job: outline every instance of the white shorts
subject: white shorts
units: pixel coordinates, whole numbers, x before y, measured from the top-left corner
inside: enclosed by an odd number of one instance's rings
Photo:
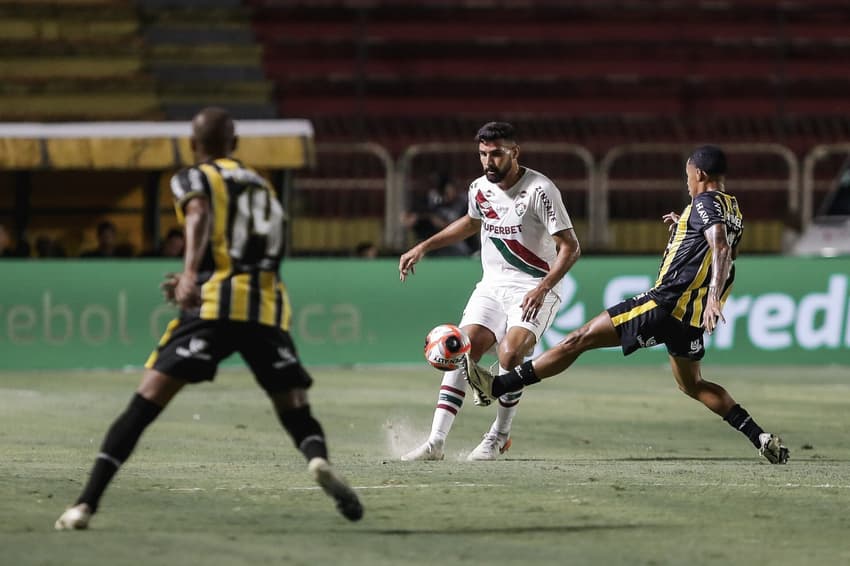
[[[476,286],[465,307],[460,325],[461,327],[476,324],[486,327],[494,334],[497,343],[501,342],[511,327],[521,327],[533,332],[538,343],[541,336],[552,324],[557,314],[561,301],[559,296],[554,292],[548,292],[535,319],[530,321],[523,321],[521,305],[524,297],[533,288],[524,286],[508,285],[491,285],[481,281]]]

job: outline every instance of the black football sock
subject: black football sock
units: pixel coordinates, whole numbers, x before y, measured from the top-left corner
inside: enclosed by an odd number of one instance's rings
[[[292,438],[295,444],[308,461],[316,457],[328,459],[328,452],[324,435],[321,425],[311,414],[309,404],[299,408],[278,412],[279,420]]]
[[[744,408],[736,404],[723,419],[733,427],[738,430],[748,437],[752,443],[756,448],[760,448],[759,435],[765,431],[756,423]]]
[[[113,423],[107,433],[93,467],[88,481],[76,504],[84,503],[88,504],[92,511],[96,511],[100,500],[106,488],[119,468],[130,455],[144,430],[162,411],[161,407],[136,393],[125,410]]]
[[[507,373],[496,376],[492,386],[492,394],[494,398],[500,397],[504,394],[521,390],[523,387],[537,383],[541,381],[537,376],[531,361],[527,361]]]

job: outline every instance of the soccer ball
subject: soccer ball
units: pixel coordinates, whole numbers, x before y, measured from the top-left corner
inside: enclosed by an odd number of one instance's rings
[[[457,369],[463,360],[465,354],[469,352],[471,347],[469,339],[465,333],[458,326],[451,324],[442,324],[431,330],[426,337],[424,351],[425,359],[435,368],[442,371],[449,371]]]

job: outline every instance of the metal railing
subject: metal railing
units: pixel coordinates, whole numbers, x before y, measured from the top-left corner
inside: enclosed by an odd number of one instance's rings
[[[678,156],[682,168],[677,172],[665,172],[664,177],[627,181],[630,188],[640,188],[649,186],[664,187],[676,185],[683,186],[684,180],[676,180],[675,174],[683,175],[684,165],[688,156],[698,144],[662,143],[642,143],[617,146],[608,151],[599,163],[598,186],[593,196],[597,216],[592,224],[594,229],[590,235],[590,244],[597,249],[607,249],[610,244],[610,209],[612,180],[611,174],[615,164],[624,156],[646,154],[665,154]],[[722,149],[728,154],[759,154],[776,156],[782,159],[787,166],[787,175],[777,180],[759,180],[749,183],[749,187],[764,190],[779,187],[786,192],[787,208],[789,212],[796,213],[799,209],[799,165],[796,157],[790,149],[780,144],[766,143],[738,143],[736,144],[722,144]]]
[[[811,149],[806,155],[803,160],[802,171],[802,208],[801,217],[803,230],[810,225],[814,215],[815,170],[819,161],[827,157],[842,153],[850,155],[850,143],[844,143],[840,144],[826,144],[818,145]]]
[[[685,198],[683,171],[686,158],[697,144],[630,144],[614,147],[597,163],[589,150],[581,145],[551,142],[527,142],[521,145],[521,162],[549,176],[564,194],[570,214],[586,231],[581,242],[589,249],[612,252],[612,223],[619,215],[637,221],[650,220],[660,199],[667,199],[665,192],[680,189]],[[448,170],[461,187],[482,174],[474,143],[463,142],[437,143],[409,145],[395,160],[385,147],[372,143],[344,144],[317,144],[318,163],[316,173],[300,173],[296,182],[299,193],[333,191],[362,195],[370,192],[372,206],[382,208],[370,211],[370,217],[382,222],[382,244],[386,250],[402,250],[410,243],[401,217],[410,209],[413,197],[421,193],[424,182],[438,170]],[[798,215],[807,224],[811,218],[815,165],[826,156],[850,151],[850,144],[816,146],[803,161],[802,188],[800,161],[788,147],[771,143],[721,144],[728,154],[749,154],[753,160],[744,162],[756,174],[743,178],[732,170],[738,194],[759,191],[772,194],[774,206],[784,206],[783,215],[775,214],[778,223],[788,214]],[[356,210],[342,200],[315,212],[333,216],[358,215]],[[631,164],[649,174],[631,173],[617,180],[618,170]],[[624,203],[614,197],[618,194],[628,197]],[[612,210],[612,200],[624,212]],[[657,157],[645,160],[641,155]]]

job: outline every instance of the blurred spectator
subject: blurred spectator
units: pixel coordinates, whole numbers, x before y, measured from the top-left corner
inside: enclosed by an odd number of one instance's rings
[[[182,258],[185,244],[185,238],[183,230],[179,228],[172,228],[167,233],[157,250],[152,250],[143,255],[146,257],[175,257]]]
[[[103,221],[97,225],[97,236],[98,244],[96,248],[81,253],[80,257],[87,258],[133,257],[133,247],[129,244],[117,244],[117,230],[115,225],[110,221]]]
[[[421,241],[433,235],[467,213],[467,194],[460,191],[454,181],[445,174],[440,174],[434,186],[428,192],[424,206],[419,210],[410,211],[403,214],[401,220],[404,226],[413,231],[417,241]],[[440,249],[428,254],[434,256],[446,256],[469,255],[477,249],[476,238],[474,237],[458,243]]]
[[[363,241],[358,243],[354,250],[354,256],[357,257],[371,259],[377,258],[379,254],[379,249],[373,242],[369,241]]]
[[[57,241],[46,235],[41,235],[36,240],[35,244],[36,256],[40,258],[62,258],[66,257],[66,253],[64,247]]]
[[[29,257],[29,245],[24,241],[18,242],[17,246],[12,247],[11,239],[4,225],[0,224],[0,257],[6,258],[23,257]]]

